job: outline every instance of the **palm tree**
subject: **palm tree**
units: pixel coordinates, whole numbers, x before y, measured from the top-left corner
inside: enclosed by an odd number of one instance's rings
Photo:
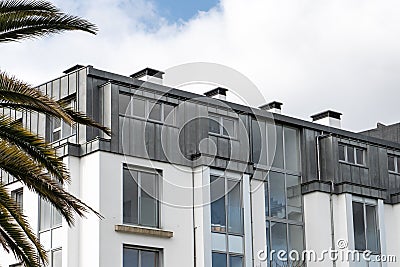
[[[17,179],[28,188],[53,205],[62,215],[68,225],[74,224],[74,213],[83,216],[88,212],[93,212],[99,216],[100,215],[78,199],[63,189],[63,185],[70,180],[68,171],[62,160],[58,158],[54,149],[41,137],[29,131],[9,117],[3,114],[0,117],[0,168]],[[25,0],[0,1],[0,42],[14,42],[26,39],[36,38],[65,31],[80,30],[95,34],[97,30],[96,26],[86,20],[63,13],[51,3],[45,1]],[[39,267],[43,263],[47,263],[47,256],[37,237],[33,232],[26,217],[22,213],[2,182],[0,182],[0,245],[7,251],[14,254],[27,267]],[[25,112],[38,112],[51,117],[57,117],[70,124],[77,123],[96,127],[110,134],[109,130],[88,118],[83,114],[68,108],[66,103],[58,102],[43,94],[37,89],[3,72],[0,72],[0,108],[10,109]]]

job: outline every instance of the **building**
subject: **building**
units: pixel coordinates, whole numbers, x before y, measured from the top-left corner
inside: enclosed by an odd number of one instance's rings
[[[74,227],[69,228],[54,209],[6,174],[2,172],[2,180],[19,202],[49,253],[51,267],[178,267],[323,266],[352,267],[399,266],[400,256],[400,144],[397,139],[384,139],[370,133],[354,133],[340,129],[340,113],[329,111],[312,116],[313,123],[280,114],[281,103],[273,102],[259,108],[253,108],[223,101],[227,89],[217,88],[201,96],[161,85],[162,72],[146,69],[128,77],[85,66],[78,65],[67,70],[63,76],[37,87],[43,92],[58,100],[62,99],[111,129],[114,135],[109,137],[95,129],[81,125],[71,127],[59,120],[50,120],[43,115],[14,113],[9,115],[21,120],[25,126],[52,142],[70,170],[72,183],[66,188],[103,215],[103,220],[91,214],[85,219],[78,218]],[[330,252],[330,248],[347,253],[370,251],[370,257],[346,261]],[[18,266],[11,254],[0,253],[1,266]],[[309,258],[296,257],[296,253],[310,252]],[[287,251],[289,255],[279,255],[280,250]],[[386,258],[385,262],[377,262],[379,257]]]

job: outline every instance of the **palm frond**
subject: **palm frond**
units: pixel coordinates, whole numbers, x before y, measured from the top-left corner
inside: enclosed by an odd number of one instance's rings
[[[0,207],[2,206],[19,226],[24,233],[36,248],[42,261],[46,263],[47,257],[46,252],[33,232],[25,216],[21,212],[19,207],[15,201],[9,195],[3,184],[0,183]]]
[[[69,174],[67,169],[61,160],[57,157],[55,149],[41,138],[20,126],[8,118],[0,115],[0,138],[16,146],[22,150],[34,160],[37,165],[47,170],[50,174],[54,176],[60,184],[64,184],[65,181],[69,181]]]
[[[0,42],[9,42],[35,38],[65,31],[82,30],[94,34],[97,32],[97,27],[93,24],[79,17],[62,13],[50,3],[43,1],[0,1]],[[21,10],[18,9],[19,5],[23,6]]]

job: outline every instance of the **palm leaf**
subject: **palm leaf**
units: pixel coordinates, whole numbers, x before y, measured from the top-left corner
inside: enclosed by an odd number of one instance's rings
[[[35,3],[36,1],[31,0],[29,1],[0,1],[0,42],[9,42],[35,38],[65,31],[80,30],[95,34],[97,31],[97,27],[93,24],[76,16],[65,14],[61,12],[49,3],[44,1],[37,1],[40,3]],[[23,6],[23,10],[18,10],[19,6]]]

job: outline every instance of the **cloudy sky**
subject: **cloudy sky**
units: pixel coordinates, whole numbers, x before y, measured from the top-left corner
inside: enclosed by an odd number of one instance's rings
[[[100,30],[97,36],[79,32],[73,32],[32,41],[2,45],[0,67],[35,85],[59,76],[63,70],[78,63],[127,75],[147,66],[161,70],[185,63],[196,62],[209,62],[222,64],[234,69],[248,77],[264,95],[267,101],[277,100],[283,102],[283,113],[308,120],[310,115],[330,108],[343,113],[343,128],[358,131],[374,127],[378,121],[387,124],[400,121],[399,105],[400,89],[400,0],[298,0],[150,0],[52,0],[55,4],[65,11],[82,16],[97,24]]]

